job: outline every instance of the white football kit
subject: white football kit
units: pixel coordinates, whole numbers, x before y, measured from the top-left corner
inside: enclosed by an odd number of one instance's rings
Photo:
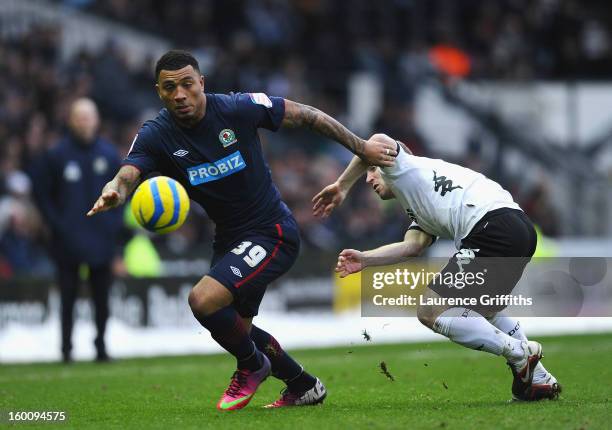
[[[513,201],[512,195],[498,184],[481,174],[470,169],[441,160],[415,156],[407,153],[400,147],[394,167],[380,168],[383,178],[403,207],[414,221],[410,228],[418,227],[431,235],[454,240],[456,248],[460,250],[461,242],[485,214],[495,209],[506,208],[520,209],[519,205]]]

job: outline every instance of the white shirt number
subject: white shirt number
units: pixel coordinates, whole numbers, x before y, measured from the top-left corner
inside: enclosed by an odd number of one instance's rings
[[[266,257],[267,251],[262,247],[258,245],[253,246],[252,242],[248,241],[244,241],[230,252],[237,255],[241,255],[250,247],[247,254],[242,259],[252,268],[256,266]]]

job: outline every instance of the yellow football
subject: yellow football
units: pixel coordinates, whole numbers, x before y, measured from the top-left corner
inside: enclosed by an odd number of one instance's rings
[[[190,201],[186,191],[182,185],[177,181],[171,178],[164,176],[158,176],[147,180],[140,184],[134,193],[131,202],[131,209],[135,218],[140,225],[149,231],[161,234],[172,232],[179,228],[184,222],[187,216],[190,206]]]

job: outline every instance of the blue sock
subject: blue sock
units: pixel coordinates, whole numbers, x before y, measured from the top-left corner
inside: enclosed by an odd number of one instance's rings
[[[237,359],[237,365],[238,369],[258,370],[263,364],[261,353],[258,350],[248,333],[240,316],[232,306],[227,306],[207,316],[203,316],[195,315],[199,322],[208,330],[215,341]]]
[[[304,371],[302,366],[298,364],[295,360],[285,352],[275,338],[265,331],[254,325],[252,325],[250,336],[259,350],[268,357],[271,363],[273,376],[284,381],[291,392],[301,392],[306,391],[314,386],[316,382],[316,378]]]

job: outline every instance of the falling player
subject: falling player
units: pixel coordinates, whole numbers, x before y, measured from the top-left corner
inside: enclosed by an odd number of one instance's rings
[[[261,128],[276,130],[282,127],[306,127],[340,143],[370,163],[389,167],[394,163],[396,148],[395,143],[367,142],[357,137],[331,117],[315,108],[261,93],[249,94],[220,94],[204,93],[204,78],[194,57],[186,51],[170,51],[160,58],[156,66],[156,90],[165,107],[154,120],[145,122],[135,138],[126,160],[114,179],[106,185],[88,215],[113,208],[123,203],[142,179],[154,171],[176,179],[184,185],[191,199],[199,203],[216,224],[214,251],[210,272],[195,285],[189,296],[189,304],[195,317],[211,334],[214,340],[237,359],[237,369],[217,406],[221,410],[241,409],[247,405],[260,384],[270,373],[288,384],[280,398],[268,406],[275,407],[315,404],[322,402],[326,395],[325,387],[289,356],[269,333],[252,324],[268,284],[278,278],[292,266],[298,254],[300,242],[296,221],[280,196],[263,156],[257,130]]]
[[[394,167],[371,167],[355,157],[335,183],[328,186],[315,196],[313,210],[316,216],[327,216],[342,202],[357,179],[367,172],[366,181],[383,200],[396,198],[413,220],[402,242],[394,243],[369,251],[345,249],[339,255],[336,271],[343,277],[360,271],[365,267],[395,264],[419,255],[438,237],[453,239],[458,251],[442,271],[442,275],[487,268],[497,274],[493,288],[498,293],[509,294],[517,283],[536,247],[536,234],[530,220],[513,200],[510,194],[495,182],[472,170],[440,160],[414,156],[406,146],[383,134],[373,135],[369,142],[396,144],[398,155]],[[418,307],[417,314],[420,321],[434,331],[465,347],[486,351],[506,358],[514,377],[512,388],[513,397],[518,400],[533,400],[558,397],[560,385],[541,363],[542,349],[541,344],[527,339],[518,320],[500,313],[498,307],[470,308],[423,304]],[[474,297],[476,292],[467,287],[443,284],[439,279],[449,279],[442,276],[427,286],[423,302],[440,303],[440,297]]]

